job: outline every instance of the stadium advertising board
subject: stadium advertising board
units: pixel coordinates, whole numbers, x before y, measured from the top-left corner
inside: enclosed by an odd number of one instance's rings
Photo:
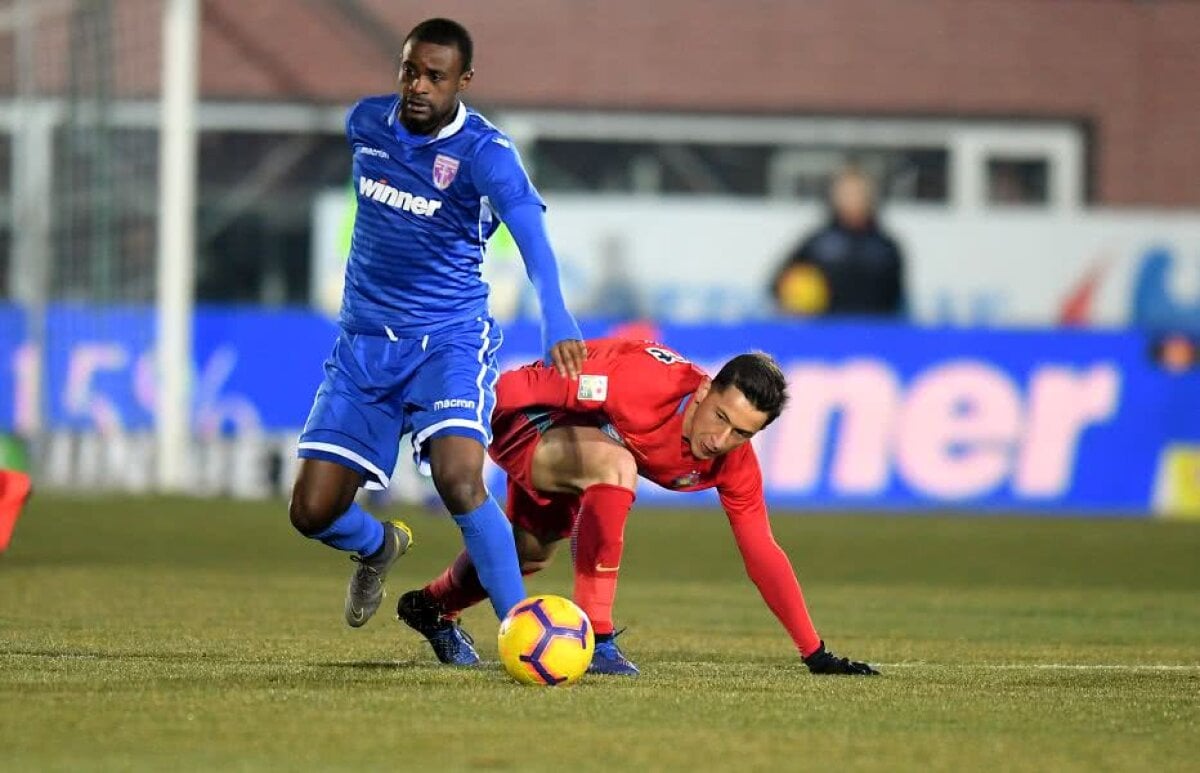
[[[905,251],[908,314],[920,324],[992,326],[1077,324],[1106,327],[1131,325],[1200,330],[1200,216],[1188,213],[1087,210],[1051,213],[1016,207],[969,212],[898,205],[885,210],[883,222]],[[698,197],[654,198],[558,195],[549,197],[548,225],[560,260],[565,292],[572,308],[611,313],[615,303],[653,311],[655,318],[680,322],[759,319],[770,309],[767,287],[775,269],[805,234],[821,224],[825,214],[816,204]],[[346,251],[347,196],[341,192],[320,196],[313,211],[313,303],[337,306]],[[536,318],[536,305],[517,252],[502,233],[491,241],[485,271],[493,288],[493,308],[503,320],[512,314]]]
[[[1022,331],[922,328],[870,323],[810,324],[764,322],[734,325],[667,325],[653,333],[712,373],[727,357],[752,347],[776,355],[788,375],[793,397],[786,414],[756,439],[770,502],[780,507],[940,509],[1129,514],[1194,507],[1199,478],[1195,450],[1200,444],[1200,372],[1169,373],[1150,360],[1146,337],[1134,332]],[[318,314],[201,308],[196,319],[195,424],[195,491],[252,497],[280,494],[290,482],[295,436],[304,421],[336,328]],[[153,315],[148,309],[92,311],[56,307],[48,318],[47,390],[42,401],[48,432],[39,453],[43,478],[49,485],[143,489],[150,485],[156,391],[151,347]],[[22,315],[12,306],[0,312],[0,433],[30,433],[36,425],[39,405]],[[533,324],[508,324],[501,358],[507,367],[537,358],[538,332]],[[680,502],[680,496],[644,485],[639,502]],[[595,321],[585,326],[589,335],[607,334],[610,326]],[[401,473],[399,487],[413,486],[410,472]]]

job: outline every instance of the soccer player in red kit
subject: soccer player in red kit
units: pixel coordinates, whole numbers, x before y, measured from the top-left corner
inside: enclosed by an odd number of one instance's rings
[[[587,357],[578,379],[563,378],[554,368],[536,364],[505,372],[498,382],[491,457],[508,475],[507,515],[511,519],[523,573],[530,574],[547,566],[559,542],[572,536],[575,559],[575,600],[593,621],[597,643],[591,673],[638,674],[614,643],[612,613],[626,521],[639,475],[672,490],[687,491],[716,488],[747,570],[767,605],[782,623],[811,672],[826,674],[875,674],[873,667],[828,653],[812,623],[790,562],[772,535],[764,499],[760,467],[749,440],[778,416],[787,400],[786,379],[775,361],[761,352],[733,357],[713,379],[671,349],[648,341],[603,339],[587,341]],[[422,589],[405,593],[397,606],[400,619],[427,637],[441,662],[466,665],[479,659],[456,619],[461,611],[487,596],[465,551],[444,573]]]

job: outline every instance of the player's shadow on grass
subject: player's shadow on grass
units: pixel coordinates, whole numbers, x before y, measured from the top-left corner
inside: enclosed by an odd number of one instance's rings
[[[452,671],[486,671],[500,665],[497,661],[483,661],[479,665],[467,667],[449,666],[434,661],[420,660],[367,660],[363,661],[332,661],[316,663],[313,666],[331,668],[344,668],[372,670],[426,669]]]
[[[82,651],[46,649],[0,649],[0,656],[107,661],[140,660],[166,662],[194,662],[207,661],[224,663],[265,664],[274,662],[265,658],[259,659],[205,652],[197,653],[193,651],[181,652],[132,652]]]
[[[211,652],[198,653],[193,652],[95,651],[42,648],[38,649],[0,649],[0,656],[41,658],[61,660],[106,661],[147,661],[169,663],[191,663],[204,662],[239,665],[281,665],[277,659],[263,657],[259,658]],[[297,662],[291,665],[320,668],[340,668],[370,670],[447,669],[436,661],[414,660],[401,660],[328,661],[311,663]]]
[[[42,648],[22,648],[18,649],[0,649],[0,658],[9,657],[42,658],[52,660],[64,660],[120,663],[133,661],[192,666],[203,664],[220,667],[261,666],[276,668],[285,667],[305,669],[344,670],[364,674],[371,672],[411,673],[419,679],[426,676],[435,681],[454,673],[476,673],[503,672],[498,661],[484,661],[478,665],[469,667],[446,666],[433,660],[413,659],[303,662],[302,660],[284,663],[275,658],[263,657],[259,658],[215,652],[175,651],[156,652],[134,651],[95,651]]]
[[[371,670],[386,670],[429,667],[436,665],[412,660],[369,660],[367,661],[332,661],[315,663],[314,666],[325,668],[345,668]]]

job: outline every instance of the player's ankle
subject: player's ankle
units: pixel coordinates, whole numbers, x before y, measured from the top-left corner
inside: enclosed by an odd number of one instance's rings
[[[368,554],[360,554],[360,558],[365,562],[370,562],[382,557],[388,545],[386,534],[378,548]]]

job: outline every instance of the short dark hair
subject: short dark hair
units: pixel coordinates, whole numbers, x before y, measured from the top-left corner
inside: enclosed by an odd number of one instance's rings
[[[450,19],[440,17],[428,19],[416,25],[405,38],[404,44],[410,41],[457,47],[462,60],[462,72],[467,72],[472,69],[473,59],[473,41],[467,30],[459,23]]]
[[[712,381],[712,386],[721,391],[731,386],[736,387],[756,409],[768,415],[764,427],[774,421],[781,413],[789,398],[786,379],[778,363],[769,355],[763,352],[752,352],[739,355],[727,362]]]

